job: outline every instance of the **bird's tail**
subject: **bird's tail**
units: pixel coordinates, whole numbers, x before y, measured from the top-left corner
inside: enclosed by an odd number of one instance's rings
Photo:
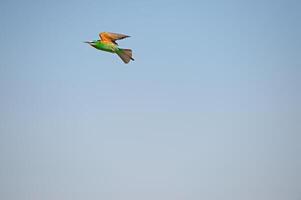
[[[116,52],[118,56],[122,59],[124,63],[129,63],[130,60],[134,60],[132,57],[132,50],[130,49],[121,49],[121,48]]]

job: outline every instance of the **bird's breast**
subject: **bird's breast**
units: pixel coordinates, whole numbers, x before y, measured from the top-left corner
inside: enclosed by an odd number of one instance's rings
[[[117,48],[116,45],[108,43],[100,43],[102,42],[98,43],[95,47],[96,48],[100,50],[101,50],[113,53],[116,52]]]

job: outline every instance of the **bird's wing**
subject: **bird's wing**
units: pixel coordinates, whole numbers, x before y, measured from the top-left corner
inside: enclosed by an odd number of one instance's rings
[[[98,34],[100,35],[99,36],[102,41],[111,42],[116,43],[114,44],[118,44],[114,41],[123,39],[129,37],[130,37],[130,36],[122,34],[114,33],[106,32],[102,32]]]

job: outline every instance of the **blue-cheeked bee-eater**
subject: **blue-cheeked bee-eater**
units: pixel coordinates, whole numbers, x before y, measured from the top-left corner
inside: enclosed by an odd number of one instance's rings
[[[127,64],[130,60],[134,60],[132,57],[132,50],[130,49],[125,49],[119,48],[117,43],[116,40],[120,40],[125,38],[130,37],[130,36],[122,34],[106,32],[103,32],[99,33],[100,40],[96,40],[84,42],[86,43],[99,50],[100,50],[112,53],[116,53],[123,61],[123,62]]]

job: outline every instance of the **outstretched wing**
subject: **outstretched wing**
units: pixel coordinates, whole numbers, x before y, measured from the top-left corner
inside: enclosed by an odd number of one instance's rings
[[[103,41],[107,42],[111,42],[115,44],[118,44],[114,41],[123,39],[129,37],[130,37],[130,36],[122,34],[115,33],[105,32],[101,32],[99,35],[100,39]]]

